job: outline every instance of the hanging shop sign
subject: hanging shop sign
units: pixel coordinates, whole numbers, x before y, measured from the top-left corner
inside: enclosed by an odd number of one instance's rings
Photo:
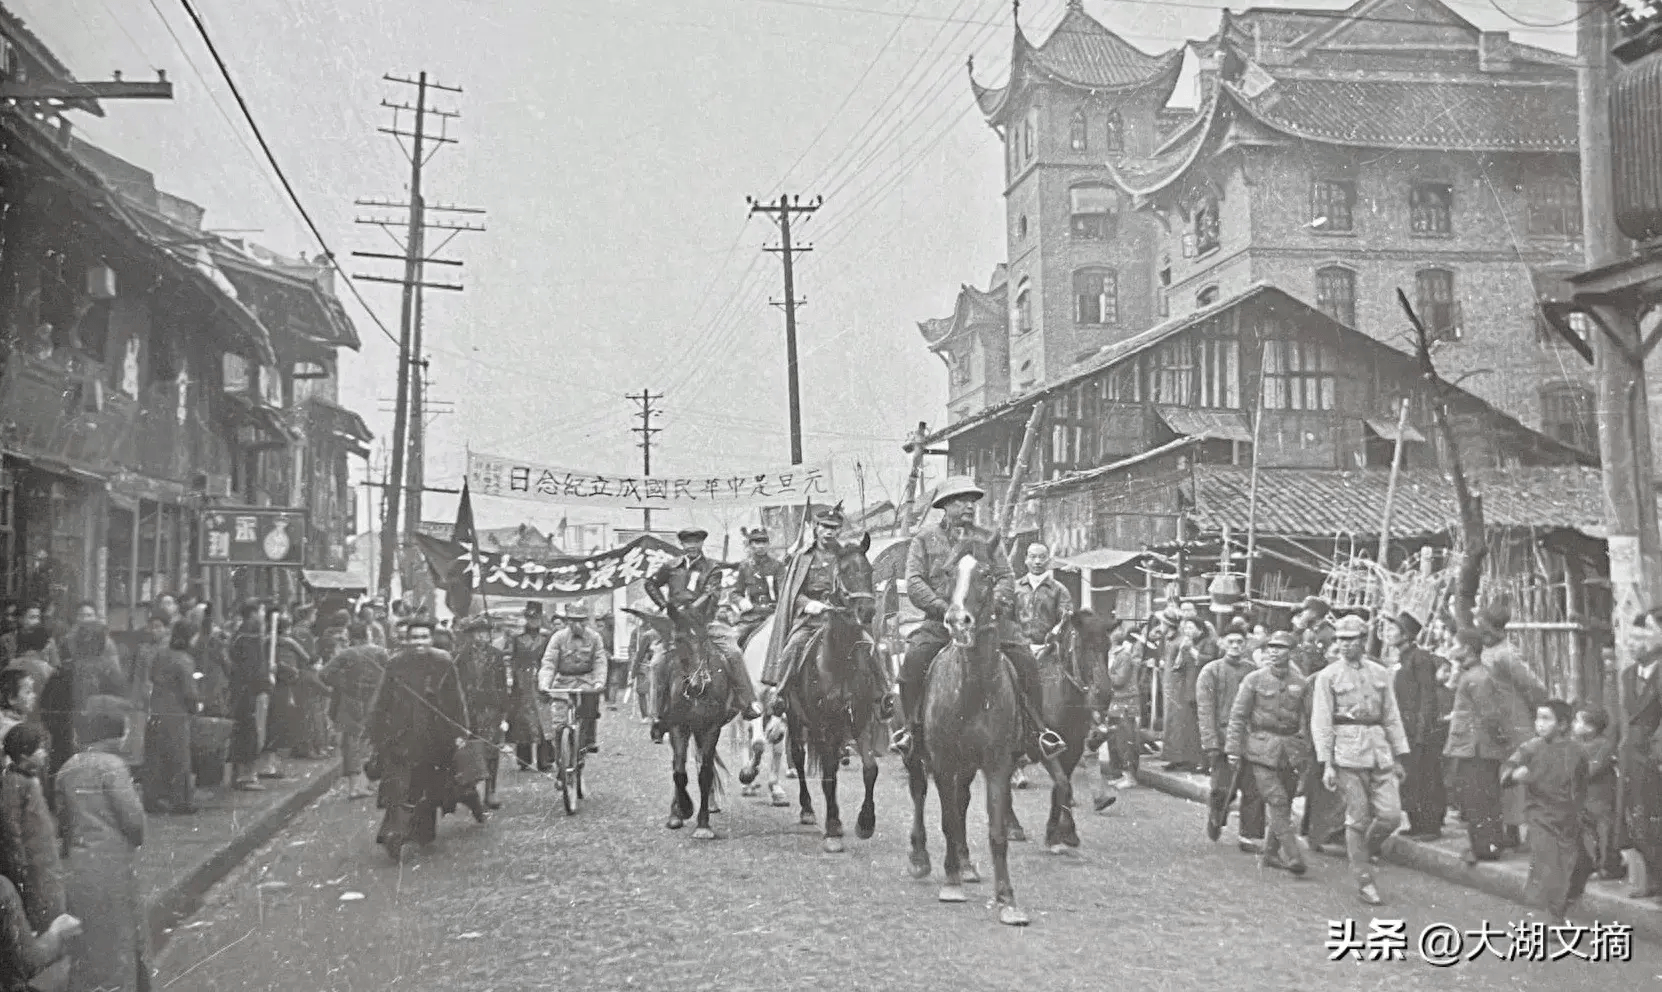
[[[218,508],[202,514],[199,541],[199,562],[206,565],[252,566],[299,566],[303,563],[307,516],[307,510],[290,508],[249,507],[245,508]]]

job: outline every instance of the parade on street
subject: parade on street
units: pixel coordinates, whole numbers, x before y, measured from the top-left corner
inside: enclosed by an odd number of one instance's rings
[[[1638,0],[1324,0],[1236,9],[1223,0],[627,0],[598,4],[176,0],[0,0],[0,992],[274,992],[801,989],[1586,990],[1662,988],[1662,496],[1651,395],[1662,377],[1662,7]]]

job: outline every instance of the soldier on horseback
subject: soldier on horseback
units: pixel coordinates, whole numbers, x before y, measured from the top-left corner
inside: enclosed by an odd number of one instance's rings
[[[788,604],[783,623],[776,622],[762,678],[766,690],[773,698],[772,707],[777,711],[782,704],[774,690],[786,684],[800,665],[825,624],[837,590],[838,535],[845,522],[840,505],[821,511],[814,518],[814,545],[791,558],[785,569],[780,588],[780,602]],[[879,713],[882,719],[892,718],[894,701],[888,687],[888,674],[876,649],[863,652],[878,694]]]
[[[684,555],[668,563],[647,579],[645,586],[647,594],[660,609],[686,610],[704,597],[705,613],[694,621],[704,624],[716,648],[715,659],[722,668],[738,704],[748,719],[759,719],[760,708],[732,628],[713,619],[722,567],[705,556],[703,546],[709,533],[693,526],[677,533]],[[654,660],[652,741],[661,742],[667,730],[663,720],[669,706],[670,681],[668,645],[661,645]]]
[[[778,600],[779,584],[782,579],[782,564],[771,553],[769,535],[765,528],[759,527],[747,533],[747,542],[751,556],[739,566],[736,583],[732,594],[733,606],[738,616],[736,635],[742,649],[755,632],[774,614]]]
[[[944,622],[956,580],[951,557],[962,540],[985,542],[992,560],[986,563],[995,582],[995,597],[1005,613],[1000,632],[1001,650],[1017,670],[1018,690],[1029,727],[1038,728],[1037,742],[1046,758],[1062,753],[1066,745],[1060,735],[1042,723],[1042,687],[1037,662],[1024,634],[1010,617],[1016,594],[1014,577],[1000,535],[974,526],[974,504],[986,495],[969,477],[946,478],[938,491],[932,506],[944,512],[939,526],[921,531],[911,541],[906,572],[908,597],[926,618],[911,634],[900,674],[900,689],[905,725],[893,734],[894,748],[907,753],[922,732],[920,707],[925,679],[932,660],[951,640]]]

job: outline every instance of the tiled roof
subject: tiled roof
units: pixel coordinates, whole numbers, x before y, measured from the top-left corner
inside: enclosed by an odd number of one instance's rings
[[[1462,82],[1283,79],[1256,100],[1236,97],[1260,122],[1299,138],[1348,145],[1429,148],[1468,151],[1575,151],[1577,147],[1577,95],[1573,84],[1512,84],[1495,81]]]
[[[1145,83],[1167,69],[1175,56],[1181,61],[1181,51],[1157,57],[1148,55],[1128,43],[1083,11],[1081,6],[1071,5],[1062,20],[1044,43],[1032,51],[1034,63],[1050,75],[1078,85],[1117,88]]]
[[[64,80],[74,80],[73,74],[57,57],[24,23],[18,16],[0,4],[0,33],[28,51],[36,59],[49,71],[59,76]]]
[[[1256,529],[1259,534],[1378,536],[1389,479],[1389,470],[1353,471],[1294,469],[1261,469],[1258,474]],[[1474,493],[1480,494],[1486,526],[1501,528],[1573,529],[1594,537],[1603,535],[1603,501],[1599,469],[1576,465],[1572,467],[1531,467],[1483,474],[1470,480]],[[1452,483],[1434,470],[1403,471],[1394,494],[1391,533],[1400,536],[1440,533],[1459,528],[1459,513]],[[1251,471],[1246,468],[1199,466],[1195,467],[1193,518],[1209,531],[1227,527],[1244,533],[1251,515]]]

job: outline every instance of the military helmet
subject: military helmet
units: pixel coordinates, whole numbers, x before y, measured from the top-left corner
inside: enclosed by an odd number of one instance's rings
[[[952,499],[968,496],[977,501],[983,498],[987,495],[969,476],[951,476],[944,480],[938,488],[931,505],[935,508],[939,508]]]

